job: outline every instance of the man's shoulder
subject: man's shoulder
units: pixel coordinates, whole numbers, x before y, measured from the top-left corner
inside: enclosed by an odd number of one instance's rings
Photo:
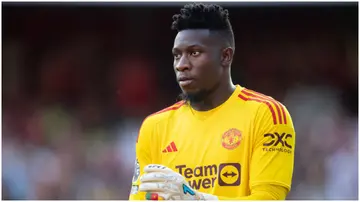
[[[149,136],[159,123],[162,122],[169,120],[174,114],[184,106],[186,102],[185,101],[181,101],[152,114],[151,114],[144,119],[141,125],[140,130],[140,131],[137,142],[139,141],[139,139],[140,133],[144,134],[143,136],[147,137],[151,137]]]
[[[186,103],[185,101],[180,101],[176,103],[161,110],[151,114],[145,118],[143,124],[155,124],[164,120],[166,120],[170,118],[170,117],[174,115],[174,113],[181,109]]]
[[[267,104],[277,105],[281,104],[282,106],[282,103],[274,98],[268,95],[258,92],[254,90],[243,87],[238,91],[237,97],[242,101],[239,102],[246,102],[244,103],[250,104],[256,106],[256,108],[267,106],[269,105]]]
[[[270,113],[275,117],[280,116],[280,117],[285,115],[286,108],[285,107],[281,102],[274,98],[268,95],[249,89],[243,87],[239,92],[237,96],[240,100],[241,103],[242,101],[245,105],[245,107],[253,112],[255,111],[257,112]]]
[[[256,111],[258,115],[264,114],[270,114],[273,118],[275,123],[278,122],[283,122],[283,119],[286,119],[286,115],[287,111],[286,107],[279,101],[276,99],[270,96],[250,89],[244,88],[242,88],[238,95],[238,98],[240,98],[241,102],[244,102],[246,107],[252,111]]]

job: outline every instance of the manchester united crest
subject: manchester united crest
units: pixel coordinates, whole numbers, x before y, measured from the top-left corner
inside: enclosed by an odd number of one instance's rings
[[[234,128],[231,129],[225,132],[222,136],[222,146],[227,149],[232,150],[236,148],[240,145],[242,139],[242,135],[240,131]]]

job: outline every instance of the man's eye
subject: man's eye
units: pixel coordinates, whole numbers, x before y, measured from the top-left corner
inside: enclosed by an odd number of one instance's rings
[[[179,54],[175,54],[174,52],[173,57],[176,59],[178,59],[182,56]]]
[[[193,51],[192,53],[191,51],[191,56],[196,56],[200,55],[200,52],[198,51]]]

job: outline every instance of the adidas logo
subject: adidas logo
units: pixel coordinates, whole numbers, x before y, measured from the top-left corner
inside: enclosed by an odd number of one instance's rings
[[[178,151],[176,146],[174,142],[171,142],[162,152],[162,153],[173,152],[177,152]]]

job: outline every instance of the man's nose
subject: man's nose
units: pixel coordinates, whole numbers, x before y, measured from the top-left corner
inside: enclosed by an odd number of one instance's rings
[[[187,70],[189,70],[191,67],[190,62],[186,56],[183,56],[176,62],[175,67],[176,70],[181,72]]]

